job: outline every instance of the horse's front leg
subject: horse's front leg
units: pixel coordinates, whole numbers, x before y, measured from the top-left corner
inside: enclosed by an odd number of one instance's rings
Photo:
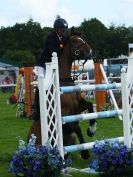
[[[87,134],[89,137],[93,137],[95,135],[96,131],[96,123],[97,125],[96,119],[93,119],[89,120],[90,127],[87,129]],[[85,104],[87,108],[89,113],[93,113],[94,112],[93,103],[91,102],[85,101]]]
[[[75,132],[79,140],[80,144],[86,143],[85,142],[85,141],[81,131],[81,129],[78,123],[77,124],[75,127]],[[84,159],[88,159],[90,157],[89,152],[88,150],[82,150],[80,153],[82,158]]]
[[[95,135],[96,129],[96,123],[97,125],[96,119],[93,119],[89,120],[90,127],[87,129],[87,134],[89,137],[93,137]],[[93,103],[85,100],[86,99],[82,99],[82,104],[81,102],[82,108],[81,106],[82,111],[87,110],[88,110],[89,113],[93,113],[94,111],[93,107]]]
[[[89,120],[90,126],[87,130],[87,134],[89,137],[93,137],[95,135],[96,131],[96,127],[97,123],[95,119],[91,119],[90,122]]]

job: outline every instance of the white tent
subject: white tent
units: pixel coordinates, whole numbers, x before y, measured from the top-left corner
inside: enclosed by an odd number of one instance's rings
[[[15,75],[13,76],[18,77],[19,71],[19,67],[16,67],[12,65],[1,62],[0,63],[0,84],[2,84],[5,78],[8,77]]]

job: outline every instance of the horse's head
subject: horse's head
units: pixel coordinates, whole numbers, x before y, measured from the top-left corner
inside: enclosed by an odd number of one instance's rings
[[[92,50],[89,44],[83,39],[82,39],[80,34],[76,32],[75,33],[73,28],[72,29],[70,38],[69,36],[69,41],[71,56],[73,59],[74,60],[85,60],[90,59],[92,54]]]
[[[68,39],[62,53],[61,59],[59,61],[59,70],[60,80],[64,80],[64,78],[66,79],[71,78],[71,73],[72,63],[76,60],[85,60],[85,62],[83,64],[89,59],[91,59],[91,56],[92,52],[91,48],[87,42],[81,38],[81,37],[78,33],[73,31],[68,37]]]

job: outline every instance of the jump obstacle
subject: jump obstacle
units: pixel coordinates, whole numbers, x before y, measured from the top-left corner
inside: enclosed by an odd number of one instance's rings
[[[132,108],[133,104],[132,93],[132,89],[133,83],[131,78],[133,78],[132,69],[133,64],[133,60],[131,57],[128,61],[128,70],[124,69],[122,69],[121,78],[121,84],[106,84],[106,87],[104,84],[92,86],[85,86],[85,85],[76,87],[75,91],[79,91],[88,89],[90,87],[96,90],[100,88],[101,89],[112,89],[117,87],[121,87],[122,93],[122,101],[123,109],[118,111],[119,110],[106,111],[94,113],[77,115],[71,115],[63,117],[62,118],[61,113],[60,94],[63,94],[64,90],[66,93],[68,90],[72,92],[74,91],[75,86],[71,87],[59,87],[59,83],[58,64],[57,56],[54,52],[52,59],[52,62],[46,64],[46,73],[45,78],[43,77],[39,78],[38,81],[39,90],[40,96],[40,106],[41,120],[41,124],[42,144],[44,145],[49,141],[51,145],[52,146],[57,146],[59,149],[61,155],[64,159],[64,154],[68,152],[72,152],[90,148],[92,148],[94,142],[87,143],[83,144],[68,146],[63,147],[62,127],[62,123],[70,122],[74,121],[87,120],[94,118],[97,118],[110,117],[118,115],[122,115],[123,119],[123,132],[124,136],[115,138],[116,139],[121,142],[124,141],[124,144],[129,148],[131,148],[133,144],[133,115]],[[49,110],[52,110],[52,115],[49,115]],[[54,127],[51,131],[50,129],[51,124]],[[50,117],[50,121],[48,123],[47,117]],[[52,104],[53,103],[54,100],[54,109]],[[52,119],[54,116],[55,120],[53,121]],[[51,141],[54,142],[55,143],[51,143]],[[50,94],[50,98],[49,100],[49,96]]]
[[[24,66],[26,67],[20,68],[22,78],[21,80],[23,79],[24,86],[23,87],[21,83],[21,85],[20,91],[20,93],[23,92],[25,93],[25,101],[24,99],[25,104],[25,108],[23,111],[25,112],[26,116],[27,117],[31,117],[31,107],[33,104],[34,96],[33,91],[35,83],[34,85],[33,82],[33,68],[28,66]],[[94,61],[95,80],[75,80],[75,84],[85,83],[88,84],[94,84],[96,81],[96,84],[102,84],[100,83],[104,80],[103,79],[107,82],[104,83],[108,84],[109,83],[102,65],[101,63],[104,61],[100,60],[100,64],[98,59],[98,63],[96,59]],[[90,88],[86,90],[88,91],[89,89],[92,90],[94,94],[94,90],[97,90],[95,91],[96,95],[96,108],[98,112],[102,106],[103,107],[105,105],[106,101],[106,92],[103,88],[101,91],[99,87],[99,89],[92,88],[90,89]],[[109,90],[109,91],[111,98],[112,102],[117,110],[119,110],[114,96],[112,90]],[[18,104],[18,108],[16,114],[17,117],[20,113],[19,108],[21,108],[21,105]],[[19,101],[20,99],[20,103],[22,102],[21,100],[23,96],[24,95],[19,94],[20,96]],[[88,79],[89,78],[89,74],[87,74]],[[122,119],[120,115],[119,117],[121,119]],[[113,86],[112,84],[112,86],[110,85],[112,88]],[[23,89],[25,90],[21,91]],[[84,73],[84,70],[83,71]],[[106,85],[105,86],[106,88]]]

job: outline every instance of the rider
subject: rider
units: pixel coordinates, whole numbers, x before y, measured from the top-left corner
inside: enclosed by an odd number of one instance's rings
[[[45,63],[47,62],[51,62],[52,53],[55,52],[56,52],[58,57],[60,57],[61,54],[63,49],[66,42],[66,40],[65,33],[68,28],[68,24],[66,20],[58,16],[54,23],[54,31],[49,34],[46,39],[44,46],[43,51],[37,60],[36,67],[36,73],[38,77],[46,76],[45,75]],[[35,94],[35,101],[33,106],[32,119],[34,119],[34,120],[39,116],[40,116],[39,96],[39,92],[37,87]]]
[[[63,49],[66,42],[66,40],[65,33],[68,28],[68,24],[66,20],[62,18],[59,17],[55,20],[54,25],[54,31],[49,34],[46,39],[44,46],[43,51],[37,60],[37,66],[38,76],[40,75],[44,75],[45,63],[47,62],[51,62],[52,53],[55,52],[56,52],[58,57],[60,57],[61,54]]]

